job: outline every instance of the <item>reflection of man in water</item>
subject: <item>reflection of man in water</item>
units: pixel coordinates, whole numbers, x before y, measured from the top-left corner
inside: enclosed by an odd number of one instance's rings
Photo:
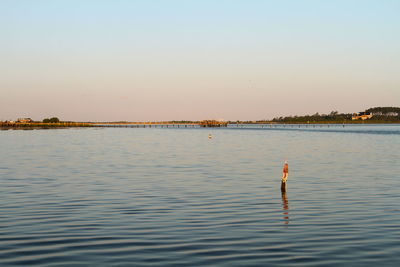
[[[288,210],[289,210],[287,194],[286,192],[282,192],[282,199],[283,207],[284,213],[283,211],[284,216],[285,217],[283,217],[285,221],[283,222],[286,224],[290,223],[289,222],[289,214]]]

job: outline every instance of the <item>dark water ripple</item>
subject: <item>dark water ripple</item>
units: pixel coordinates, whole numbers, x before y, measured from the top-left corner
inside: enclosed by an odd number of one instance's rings
[[[400,204],[399,156],[400,140],[397,134],[359,134],[341,135],[336,132],[276,131],[213,129],[213,140],[207,139],[209,129],[138,129],[70,130],[66,129],[57,131],[1,132],[0,204],[0,266],[276,266],[395,266],[399,265],[400,233]],[[287,157],[290,163],[289,189],[285,195],[280,192],[279,185],[282,161]]]

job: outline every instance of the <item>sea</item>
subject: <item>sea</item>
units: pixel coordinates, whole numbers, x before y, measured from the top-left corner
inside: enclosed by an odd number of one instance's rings
[[[0,266],[290,266],[400,266],[400,125],[360,125],[230,125],[226,128],[80,128],[33,130],[0,130]],[[286,159],[289,165],[289,178],[286,192],[281,192],[282,167]]]

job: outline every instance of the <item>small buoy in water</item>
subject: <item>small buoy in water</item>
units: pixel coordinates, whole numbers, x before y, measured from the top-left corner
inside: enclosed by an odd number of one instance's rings
[[[208,136],[209,139],[212,139],[212,135],[210,133]]]

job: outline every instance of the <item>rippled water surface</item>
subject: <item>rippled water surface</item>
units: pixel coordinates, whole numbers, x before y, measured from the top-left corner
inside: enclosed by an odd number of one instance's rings
[[[59,266],[271,266],[398,266],[400,262],[400,126],[338,126],[297,126],[261,127],[245,126],[216,129],[163,129],[145,128],[77,129],[0,131],[0,265]],[[288,159],[290,172],[287,193],[282,194],[279,186],[284,159]],[[214,136],[208,140],[209,132]]]

